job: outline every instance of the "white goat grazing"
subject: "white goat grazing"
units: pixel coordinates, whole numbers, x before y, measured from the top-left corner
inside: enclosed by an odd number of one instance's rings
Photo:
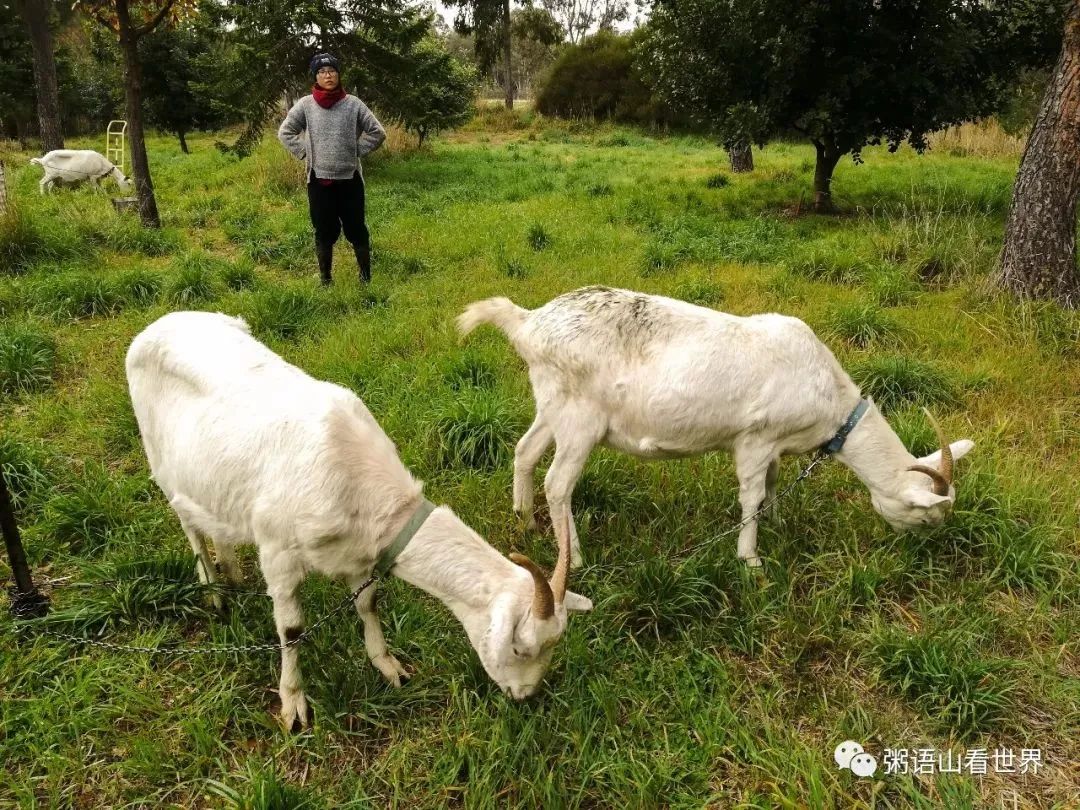
[[[277,632],[283,645],[303,631],[297,588],[310,570],[344,580],[354,590],[370,576],[378,558],[423,503],[422,488],[402,464],[394,446],[357,395],[340,386],[313,379],[251,337],[245,321],[220,314],[177,312],[161,317],[135,338],[125,358],[129,390],[153,477],[170,502],[193,549],[202,582],[215,582],[214,568],[203,538],[213,538],[223,575],[232,583],[240,579],[234,546],[251,542],[258,546],[260,566],[272,599]],[[559,530],[560,558],[550,584],[535,564],[516,554],[510,562],[444,506],[433,510],[395,561],[392,573],[440,598],[461,621],[488,674],[516,700],[534,693],[550,662],[553,645],[566,629],[568,611],[591,610],[590,600],[566,590],[569,561],[569,526]],[[356,600],[370,660],[395,687],[406,671],[388,651],[374,608],[375,587],[370,585]],[[282,648],[281,718],[294,731],[310,722],[301,682],[296,645]]]
[[[45,194],[57,181],[72,184],[89,181],[96,189],[100,189],[100,181],[110,175],[123,191],[132,188],[129,179],[113,164],[105,157],[93,150],[73,150],[61,149],[51,151],[40,158],[32,158],[30,162],[42,166],[45,173],[39,184],[40,193]]]
[[[775,493],[779,456],[816,450],[833,438],[861,399],[859,390],[828,349],[800,319],[774,314],[738,317],[664,297],[601,287],[587,287],[558,297],[539,309],[526,311],[504,297],[471,303],[457,320],[463,336],[485,322],[501,329],[527,364],[536,403],[536,420],[515,447],[514,510],[533,526],[533,474],[539,459],[554,440],[557,448],[544,484],[554,526],[570,519],[573,566],[581,565],[580,547],[570,510],[571,494],[593,447],[600,443],[649,460],[689,456],[723,448],[734,452],[744,521],[738,540],[738,557],[757,567],[756,521],[748,519]],[[963,440],[919,460],[911,455],[871,402],[837,455],[870,489],[873,507],[897,530],[943,521],[956,497],[951,485],[952,461],[972,450],[973,442]]]

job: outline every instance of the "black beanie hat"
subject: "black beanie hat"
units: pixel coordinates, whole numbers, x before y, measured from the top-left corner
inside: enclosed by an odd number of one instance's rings
[[[336,70],[340,75],[340,65],[338,59],[329,53],[319,53],[314,56],[309,65],[309,72],[313,78],[322,67],[330,67]]]

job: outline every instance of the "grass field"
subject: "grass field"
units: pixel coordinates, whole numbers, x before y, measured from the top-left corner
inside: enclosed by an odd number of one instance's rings
[[[813,176],[812,149],[782,142],[757,153],[753,175],[728,175],[722,153],[707,140],[546,122],[523,113],[511,119],[493,113],[427,150],[379,154],[366,165],[376,281],[360,289],[346,244],[339,245],[335,287],[318,288],[301,172],[272,138],[244,162],[216,152],[212,136],[193,137],[190,156],[162,137],[149,150],[165,228],[146,232],[87,189],[38,197],[39,170],[9,151],[9,188],[18,208],[0,235],[0,460],[14,488],[25,539],[37,576],[115,585],[53,589],[53,627],[138,644],[256,643],[274,637],[269,601],[255,593],[235,596],[227,619],[210,612],[179,524],[150,480],[124,383],[123,356],[132,337],[160,314],[185,307],[244,315],[260,339],[311,374],[357,390],[436,502],[446,503],[497,547],[553,565],[552,534],[521,536],[511,510],[512,446],[533,415],[525,368],[501,336],[489,330],[460,345],[451,323],[466,302],[500,293],[529,308],[590,282],[666,294],[739,314],[773,310],[800,316],[816,329],[917,455],[934,447],[920,405],[932,407],[951,439],[972,437],[977,448],[959,464],[957,508],[949,524],[925,534],[897,536],[874,514],[864,487],[841,465],[828,463],[794,493],[758,536],[766,567],[760,579],[737,564],[733,537],[680,559],[674,555],[738,520],[737,484],[727,455],[650,465],[605,451],[595,453],[573,498],[587,564],[571,581],[597,608],[571,621],[539,698],[519,705],[504,697],[484,673],[461,628],[441,604],[398,581],[386,588],[380,610],[390,648],[416,675],[394,691],[368,663],[356,615],[334,619],[300,653],[316,727],[306,736],[283,735],[272,716],[277,655],[172,657],[82,648],[31,635],[17,641],[5,610],[0,625],[0,807],[543,807],[992,808],[1012,789],[1023,807],[1080,807],[1080,479],[1080,318],[1057,309],[997,299],[983,285],[998,253],[1016,158],[973,156],[960,140],[925,156],[868,149],[864,166],[841,163],[833,191],[845,214],[828,219],[795,211]],[[1042,750],[1038,773],[884,774],[863,780],[835,767],[833,747],[851,738],[881,759],[884,748]],[[309,622],[340,601],[345,586],[312,578],[303,591]],[[252,592],[260,580],[251,553],[243,559]],[[780,486],[797,474],[801,460],[785,461]]]

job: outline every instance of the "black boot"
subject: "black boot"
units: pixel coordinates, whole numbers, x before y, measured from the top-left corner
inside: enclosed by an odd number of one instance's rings
[[[320,276],[323,285],[330,285],[332,281],[331,272],[333,253],[333,244],[328,244],[316,243],[316,253],[318,261]]]
[[[359,275],[361,283],[370,283],[371,279],[371,269],[370,248],[366,247],[354,246],[354,251],[359,270]]]

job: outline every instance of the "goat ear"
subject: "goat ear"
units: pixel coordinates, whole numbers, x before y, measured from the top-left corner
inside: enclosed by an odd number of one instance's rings
[[[954,461],[960,459],[971,451],[974,447],[974,442],[967,439],[951,442],[950,448]],[[938,450],[933,453],[918,459],[916,463],[937,468],[940,464],[941,452],[942,451]]]
[[[932,490],[917,488],[911,488],[905,494],[904,499],[908,506],[915,508],[929,509],[937,505],[952,501],[949,495],[937,495]]]
[[[567,590],[565,595],[563,604],[568,612],[590,612],[593,608],[593,604],[591,600],[586,597]]]

